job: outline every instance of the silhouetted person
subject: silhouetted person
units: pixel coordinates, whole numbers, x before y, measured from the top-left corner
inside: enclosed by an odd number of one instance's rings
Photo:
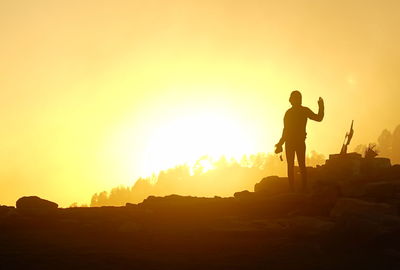
[[[307,107],[302,106],[302,97],[300,91],[293,91],[290,96],[289,101],[292,106],[285,114],[284,119],[284,126],[282,136],[278,143],[274,146],[276,147],[275,153],[279,153],[282,152],[282,145],[285,144],[285,148],[287,163],[287,170],[290,188],[294,192],[294,159],[296,154],[302,178],[302,188],[304,192],[307,188],[307,176],[305,160],[305,154],[306,148],[305,141],[307,133],[306,132],[306,128],[307,120],[310,119],[320,122],[324,116],[324,103],[322,98],[320,97],[318,101],[319,110],[317,115]]]

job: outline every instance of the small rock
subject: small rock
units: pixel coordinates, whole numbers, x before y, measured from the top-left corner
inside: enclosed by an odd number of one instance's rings
[[[235,192],[234,195],[235,198],[238,199],[242,199],[251,197],[252,193],[247,190],[246,190],[239,192]]]
[[[129,203],[129,202],[125,204],[125,207],[130,208],[136,208],[137,206],[137,204]]]

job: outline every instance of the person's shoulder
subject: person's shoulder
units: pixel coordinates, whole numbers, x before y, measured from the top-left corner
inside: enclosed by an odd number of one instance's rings
[[[307,112],[305,113],[311,112],[311,109],[305,106],[303,106],[301,107],[302,111]]]
[[[291,108],[287,109],[286,113],[289,113],[293,111],[295,109],[293,107],[289,107]]]
[[[310,118],[308,117],[312,117],[310,116],[314,114],[313,113],[311,109],[307,107],[303,106],[302,107],[302,113],[304,116]]]
[[[286,116],[292,113],[293,109],[292,107],[290,108],[285,112],[285,116]]]

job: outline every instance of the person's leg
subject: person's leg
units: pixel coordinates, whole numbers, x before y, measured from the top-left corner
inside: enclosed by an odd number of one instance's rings
[[[296,150],[297,161],[298,161],[300,171],[302,180],[302,190],[305,191],[307,190],[307,171],[306,167],[305,158],[306,147],[305,142],[302,142],[297,145]]]
[[[294,166],[295,150],[292,144],[286,142],[285,144],[285,148],[287,163],[287,170],[289,185],[291,191],[294,191]]]

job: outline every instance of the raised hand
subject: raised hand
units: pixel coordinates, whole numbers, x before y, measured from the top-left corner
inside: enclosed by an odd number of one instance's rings
[[[319,107],[323,107],[324,105],[324,101],[320,96],[318,100],[318,105]]]

